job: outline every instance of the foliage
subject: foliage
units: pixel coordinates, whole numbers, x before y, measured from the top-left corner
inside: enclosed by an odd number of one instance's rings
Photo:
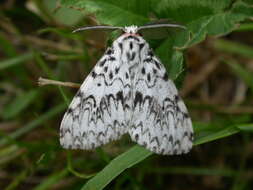
[[[68,0],[52,1],[45,1],[25,1],[21,3],[3,3],[3,9],[0,15],[0,27],[4,30],[0,31],[1,60],[0,65],[0,88],[4,93],[1,98],[0,127],[0,165],[7,174],[6,181],[0,182],[0,189],[7,189],[100,189],[105,188],[111,181],[113,189],[122,189],[127,181],[131,183],[126,188],[135,189],[144,189],[151,188],[165,189],[172,186],[166,182],[168,174],[181,174],[206,176],[213,175],[220,178],[224,176],[230,178],[229,185],[221,185],[222,188],[243,189],[250,189],[252,177],[248,176],[246,172],[252,172],[252,168],[247,170],[247,161],[252,153],[249,149],[253,130],[252,113],[252,67],[241,62],[252,64],[253,49],[244,37],[240,36],[243,41],[235,42],[226,36],[237,35],[253,31],[253,3],[249,0],[207,0],[203,1],[187,0]],[[95,32],[72,34],[72,29],[82,25],[97,24],[103,24],[115,26],[140,25],[162,19],[168,19],[186,26],[186,30],[171,31],[165,39],[159,40],[150,40],[157,54],[168,69],[170,76],[180,86],[186,78],[182,91],[194,122],[195,140],[194,144],[196,148],[189,155],[178,157],[164,157],[155,155],[140,146],[131,144],[127,138],[99,149],[95,152],[69,151],[66,159],[66,151],[61,149],[58,142],[58,129],[62,114],[75,91],[70,89],[51,86],[36,87],[36,80],[41,76],[56,80],[81,82],[89,72],[104,50],[105,36]],[[194,68],[196,58],[191,58],[186,50],[194,50],[201,41],[201,49],[196,57],[204,57],[205,62],[196,65],[202,69]],[[240,158],[230,165],[224,161],[228,156],[240,154]],[[188,80],[186,64],[199,75],[193,74],[192,80]],[[229,86],[237,84],[241,86],[232,91],[224,97],[224,93]],[[214,188],[214,184],[200,184],[191,189]],[[212,161],[217,159],[212,153],[220,154],[219,162],[223,164],[221,169]],[[219,141],[222,145],[207,143],[219,139],[224,139]],[[221,88],[214,81],[225,81]],[[205,144],[206,152],[196,145]],[[185,184],[173,189],[180,189],[190,185]],[[225,146],[235,140],[234,147]],[[214,165],[213,169],[206,165],[207,161]],[[222,97],[221,101],[215,101],[215,97]],[[196,164],[196,160],[200,161],[204,166]],[[239,133],[236,137],[224,138]],[[172,167],[168,162],[178,164]],[[235,162],[239,168],[232,167]],[[214,76],[208,76],[212,71]],[[192,82],[187,88],[187,82]],[[11,173],[13,166],[16,170]],[[40,182],[33,182],[36,178]],[[205,97],[211,100],[204,101]],[[227,84],[225,79],[230,80]],[[249,41],[253,40],[251,35]],[[183,57],[187,53],[188,57]]]

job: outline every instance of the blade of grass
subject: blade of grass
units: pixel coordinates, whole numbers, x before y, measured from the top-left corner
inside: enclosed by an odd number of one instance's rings
[[[54,77],[54,75],[50,68],[49,68],[43,59],[40,53],[39,52],[35,52],[34,55],[35,55],[34,57],[36,61],[43,71],[47,76],[48,77],[53,79]]]
[[[23,171],[18,175],[14,178],[14,180],[4,189],[7,190],[12,190],[17,189],[17,187],[21,182],[27,178],[28,174],[29,174],[28,169],[27,169]]]
[[[241,124],[236,127],[238,128],[242,131],[251,132],[253,132],[253,123],[251,124]]]
[[[12,57],[16,56],[17,54],[15,48],[11,42],[5,38],[4,34],[1,31],[0,33],[0,45],[2,50],[7,56]]]
[[[87,179],[92,177],[96,174],[85,174],[77,172],[73,167],[72,162],[72,156],[70,151],[67,151],[67,165],[68,171],[77,177],[84,179]]]
[[[66,168],[61,171],[58,171],[54,173],[48,177],[40,184],[36,187],[35,186],[34,190],[44,190],[51,189],[52,187],[52,185],[57,184],[57,182],[63,178],[68,174],[68,169]]]
[[[252,145],[251,137],[247,134],[242,135],[243,143],[241,143],[247,146],[242,146],[241,149],[242,153],[238,161],[237,174],[233,182],[233,184],[231,190],[241,190],[246,189],[251,180],[246,177],[245,178],[245,173],[246,173],[248,168],[247,165],[248,165],[247,163],[250,158],[249,158],[251,154],[251,151],[249,151],[249,147],[253,146]]]
[[[13,58],[8,59],[0,62],[0,70],[3,70],[17,65],[25,62],[26,61],[31,59],[32,57],[33,59],[33,53],[31,52],[27,52],[29,53],[26,53],[22,55],[17,56]]]
[[[21,112],[34,101],[38,94],[38,90],[31,90],[27,92],[26,92],[21,95],[17,97],[9,104],[4,108],[2,114],[1,114],[4,119],[8,119],[12,118],[16,116]]]
[[[128,168],[129,168],[143,160],[149,156],[153,154],[153,153],[138,145],[137,145],[132,148],[126,152],[125,152],[114,159],[101,171],[94,177],[87,182],[82,188],[82,190],[98,190],[102,189],[108,184],[117,176],[121,173]],[[239,132],[240,130],[239,128],[241,125],[237,126],[231,126],[217,132],[212,133],[206,136],[203,136],[196,139],[194,143],[194,146],[198,145],[212,141],[229,136],[230,136]],[[243,126],[252,126],[248,124],[242,125]]]
[[[85,184],[82,188],[82,190],[93,190],[102,189],[108,184],[117,176],[121,173],[126,169],[131,167],[144,159],[152,154],[151,152],[144,148],[137,145],[132,148],[126,152],[120,155],[114,159],[100,172],[94,177]]]
[[[230,136],[239,132],[240,131],[237,127],[231,126],[233,127],[229,127],[217,132],[212,133],[206,136],[202,136],[196,139],[194,143],[194,146],[202,144],[208,142],[216,140],[222,138],[229,136]]]
[[[253,73],[249,71],[243,67],[234,60],[230,59],[231,60],[224,60],[224,64],[225,63],[231,68],[233,72],[245,82],[251,90],[253,93]],[[252,54],[253,56],[253,52],[252,50]]]
[[[216,40],[213,42],[214,47],[219,50],[224,52],[236,54],[248,58],[252,59],[253,57],[253,48],[249,46],[236,42],[228,41],[230,40],[218,39],[220,40]]]
[[[6,163],[10,162],[15,159],[23,153],[25,152],[22,149],[16,145],[9,145],[11,146],[7,146],[7,147],[0,150],[0,166],[4,166],[4,164],[8,164]]]
[[[171,167],[167,168],[153,168],[149,170],[146,171],[149,172],[163,174],[182,174],[199,175],[203,175],[216,176],[233,177],[237,175],[237,171],[235,170],[227,169],[223,168],[219,169],[214,168],[205,168],[187,167]]]
[[[32,121],[23,127],[17,130],[6,137],[0,140],[0,146],[7,144],[10,140],[7,138],[15,139],[25,134],[34,129],[44,123],[48,120],[55,116],[61,112],[66,108],[66,106],[65,104],[61,104],[56,106],[47,112],[36,119]]]

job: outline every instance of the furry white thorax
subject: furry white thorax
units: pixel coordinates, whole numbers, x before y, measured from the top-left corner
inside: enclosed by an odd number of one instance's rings
[[[124,31],[127,33],[134,33],[134,34],[138,32],[138,26],[132,25],[130,26],[126,26],[124,27]]]

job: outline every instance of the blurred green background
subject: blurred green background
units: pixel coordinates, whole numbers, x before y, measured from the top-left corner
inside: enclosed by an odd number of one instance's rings
[[[28,0],[3,0],[0,4],[0,189],[10,190],[15,189],[34,189],[38,190],[51,189],[166,189],[174,190],[189,189],[214,189],[251,190],[253,186],[253,167],[252,163],[253,153],[253,49],[253,0],[207,0],[203,1],[189,0]],[[170,76],[175,82],[187,106],[193,121],[195,134],[195,145],[189,154],[178,156],[165,156],[155,155],[131,142],[129,136],[92,151],[72,151],[62,149],[59,144],[59,127],[63,114],[77,89],[48,85],[40,87],[36,84],[39,77],[62,81],[81,83],[96,63],[107,47],[115,37],[114,33],[95,32],[75,33],[71,31],[81,26],[104,24],[115,26],[140,25],[161,19],[168,19],[186,26],[188,30],[172,32],[164,39],[154,40],[147,39],[168,70]]]

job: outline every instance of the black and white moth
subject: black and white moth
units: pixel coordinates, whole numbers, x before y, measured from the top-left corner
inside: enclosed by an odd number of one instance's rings
[[[75,31],[95,29],[120,29],[124,33],[114,41],[111,47],[109,47],[88,76],[83,83],[72,101],[62,120],[60,128],[60,143],[64,148],[75,149],[93,149],[114,140],[118,139],[124,134],[128,133],[133,141],[153,152],[158,154],[169,155],[187,153],[192,148],[193,134],[192,123],[183,100],[179,97],[178,92],[172,80],[170,80],[165,68],[159,59],[155,56],[153,51],[140,34],[140,31],[150,28],[163,27],[180,27],[179,25],[164,24],[150,25],[140,27],[134,26],[122,27],[100,26],[79,28]]]

